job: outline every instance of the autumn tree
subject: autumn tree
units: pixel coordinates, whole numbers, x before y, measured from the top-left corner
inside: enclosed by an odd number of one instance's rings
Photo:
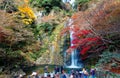
[[[75,32],[74,33],[73,35],[74,39],[73,38],[72,43],[75,45],[73,46],[72,46],[66,51],[70,52],[72,50],[76,49],[80,49],[80,54],[82,55],[82,59],[86,59],[91,57],[95,57],[95,56],[99,57],[99,56],[104,50],[108,49],[113,52],[117,50],[119,50],[119,39],[120,37],[119,30],[120,32],[119,27],[119,8],[120,1],[108,0],[110,1],[106,0],[107,1],[102,0],[102,1],[95,3],[98,5],[89,8],[85,11],[76,13],[71,17],[73,23],[65,28],[64,32],[71,31]],[[74,27],[71,27],[72,26]]]

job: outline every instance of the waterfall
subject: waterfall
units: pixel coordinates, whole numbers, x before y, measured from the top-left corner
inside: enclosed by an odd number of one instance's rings
[[[65,67],[68,68],[82,68],[83,66],[83,64],[80,58],[79,51],[76,49],[72,51],[69,59],[66,60],[65,58]],[[74,43],[73,45],[72,40],[75,38],[73,37],[74,31],[70,30],[70,46],[74,46]],[[73,23],[72,19],[69,19],[69,23],[68,26],[72,26],[69,28],[71,29],[75,26],[71,24]],[[66,54],[65,55],[66,57]]]

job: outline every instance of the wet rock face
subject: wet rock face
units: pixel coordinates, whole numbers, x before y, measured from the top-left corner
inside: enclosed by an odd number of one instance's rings
[[[39,65],[44,64],[53,64],[62,65],[63,64],[63,60],[60,54],[58,53],[60,52],[57,52],[52,55],[51,54],[46,52],[47,53],[45,53],[39,58],[35,61],[35,64]],[[52,57],[51,58],[51,56],[52,56]]]

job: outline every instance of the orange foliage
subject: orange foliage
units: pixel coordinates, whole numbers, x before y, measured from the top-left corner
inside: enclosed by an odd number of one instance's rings
[[[120,74],[120,68],[114,68],[110,69],[111,72],[115,73]]]
[[[93,20],[92,24],[95,30],[96,28],[96,31],[101,32],[99,33],[105,35],[105,32],[109,33],[113,32],[113,33],[119,30],[117,29],[119,28],[117,24],[118,24],[120,23],[116,21],[118,21],[118,19],[120,19],[119,15],[120,17],[120,9],[119,11],[120,7],[120,1],[114,0],[108,0],[110,1],[107,0],[105,1],[104,2],[103,6],[100,6],[96,7],[94,11],[95,11],[94,14],[93,14],[91,19]],[[116,18],[117,16],[117,20]]]
[[[105,31],[101,33],[104,34],[102,33],[106,32],[110,31],[110,29],[115,28],[115,25],[111,25],[111,24],[110,22],[115,23],[115,20],[116,22],[119,18],[120,14],[119,12],[120,12],[119,8],[120,10],[119,6],[120,8],[120,1],[114,0],[102,0],[95,8],[81,12],[75,13],[72,17],[73,21],[74,19],[73,25],[78,25],[81,29],[83,28],[87,29],[91,29],[91,27],[93,28],[98,32],[102,31],[100,30]],[[114,19],[114,21],[112,22],[112,19]],[[116,18],[117,16],[117,20]],[[115,29],[114,31],[116,31]]]
[[[74,20],[78,18],[78,14],[76,12],[72,17],[73,21]]]

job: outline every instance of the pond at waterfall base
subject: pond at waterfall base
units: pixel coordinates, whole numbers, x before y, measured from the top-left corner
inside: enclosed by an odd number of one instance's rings
[[[44,64],[46,65],[42,65],[35,66],[27,67],[24,69],[23,69],[26,74],[27,75],[31,75],[31,73],[35,71],[36,72],[39,74],[43,74],[44,72],[44,70],[45,66],[48,66],[48,72],[53,72],[55,67],[56,66],[60,67],[60,65],[48,65]],[[71,70],[76,70],[81,71],[83,69],[81,68],[65,68],[63,65],[63,69],[64,69],[66,73],[70,73]]]
[[[55,69],[53,68],[57,65],[50,65],[44,64],[46,65],[37,65],[29,67],[27,67],[24,69],[23,69],[26,74],[29,75],[34,71],[38,72],[39,74],[44,73],[44,70],[45,66],[48,66],[48,72],[51,72]]]

